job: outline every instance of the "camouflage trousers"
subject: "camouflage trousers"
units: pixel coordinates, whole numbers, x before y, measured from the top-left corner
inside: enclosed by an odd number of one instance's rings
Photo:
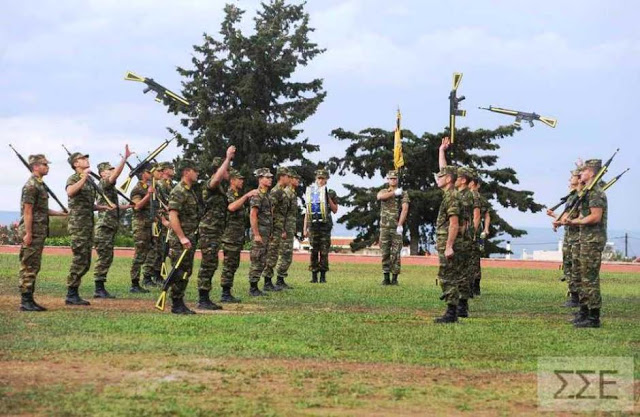
[[[176,271],[177,275],[177,279],[173,281],[170,290],[171,298],[183,298],[192,272],[196,247],[196,234],[191,235],[187,235],[187,237],[193,244],[192,249],[187,251],[179,267]],[[173,233],[170,239],[169,257],[173,268],[181,256],[184,249],[178,238]]]
[[[401,270],[401,258],[400,254],[402,247],[402,235],[397,235],[396,228],[382,227],[380,230],[380,247],[382,255],[382,267],[383,273],[400,274]]]
[[[221,248],[221,241],[223,230],[216,233],[201,233],[199,240],[202,257],[200,267],[198,274],[198,289],[203,290],[210,291],[212,287],[212,278],[219,265],[219,260],[218,253]]]
[[[19,276],[19,286],[21,293],[33,293],[35,290],[35,284],[37,275],[41,269],[42,254],[46,237],[45,235],[39,236],[33,236],[31,246],[26,246],[22,243],[19,256],[20,265]]]
[[[153,276],[153,269],[156,258],[156,255],[154,250],[151,229],[150,225],[148,226],[138,227],[134,230],[135,252],[131,267],[130,276],[132,282],[139,282],[141,268],[144,277]]]
[[[91,226],[85,233],[80,233],[71,236],[70,244],[73,255],[69,273],[67,280],[67,287],[80,287],[82,277],[89,271],[91,263],[91,259],[93,244],[93,231]]]
[[[233,287],[234,277],[237,270],[240,264],[240,257],[244,242],[243,241],[234,243],[228,242],[223,242],[223,251],[224,257],[223,262],[223,266],[220,279],[220,283],[221,287]]]
[[[94,269],[94,281],[106,281],[108,272],[113,261],[115,236],[118,229],[104,225],[98,225],[95,234],[94,243],[97,254],[96,263]]]
[[[154,237],[154,243],[153,247],[154,255],[154,259],[153,270],[154,274],[158,274],[161,272],[163,263],[165,262],[164,251],[165,245],[169,245],[166,241],[167,235],[167,229],[164,227],[160,228],[160,233],[158,237]]]
[[[562,251],[563,259],[563,273],[564,277],[567,282],[569,291],[572,292],[579,292],[581,287],[580,280],[581,282],[580,273],[581,275],[580,266],[580,245],[578,236],[574,236],[566,232],[565,233],[565,237],[563,241],[563,247]]]
[[[268,251],[270,238],[266,235],[262,235],[262,241],[263,242],[259,243],[254,240],[252,246],[250,254],[250,262],[249,279],[250,283],[258,283],[266,265]]]
[[[481,251],[479,246],[477,242],[473,242],[472,247],[472,256],[471,260],[472,270],[471,284],[473,285],[474,282],[481,280]],[[471,290],[473,292],[473,286]]]
[[[288,271],[292,263],[293,255],[293,245],[295,237],[295,230],[288,230],[286,238],[282,242],[280,246],[279,255],[279,261],[276,267],[277,276],[283,278],[288,276]]]
[[[442,291],[441,299],[450,305],[457,305],[460,298],[460,289],[462,285],[462,279],[460,273],[460,262],[461,256],[458,250],[458,246],[454,244],[454,256],[449,259],[445,257],[445,249],[446,241],[444,242],[437,242],[437,248],[439,260],[438,278]]]
[[[310,263],[309,270],[313,272],[329,271],[329,252],[331,244],[331,229],[323,225],[319,226],[314,226],[312,223],[309,233],[309,240],[311,248],[310,255]]]
[[[282,236],[284,232],[283,230],[274,229],[271,236],[268,247],[266,258],[265,268],[262,275],[263,275],[265,279],[271,279],[273,276],[274,270],[277,264],[280,252],[285,240]]]
[[[475,264],[473,258],[473,243],[470,239],[459,243],[457,252],[459,256],[457,257],[459,276],[460,274],[459,289],[459,294],[461,299],[467,299],[471,298],[471,291],[475,278]]]
[[[580,304],[588,306],[589,309],[600,309],[602,302],[600,288],[600,279],[599,275],[601,264],[602,252],[604,248],[604,244],[600,243],[588,243],[580,242],[580,252],[581,281]]]

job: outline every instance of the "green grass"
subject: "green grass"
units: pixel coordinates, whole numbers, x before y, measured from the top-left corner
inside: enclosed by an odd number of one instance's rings
[[[257,299],[248,298],[247,266],[244,262],[236,275],[235,295],[244,299],[242,304],[227,308],[231,313],[200,314],[188,317],[160,313],[152,307],[159,291],[133,297],[127,292],[130,259],[116,259],[106,287],[121,298],[141,300],[117,310],[109,307],[110,300],[96,300],[90,309],[59,307],[48,313],[22,313],[18,311],[17,280],[18,259],[16,255],[0,255],[0,293],[5,305],[0,311],[0,358],[5,361],[23,361],[37,365],[54,359],[65,363],[78,359],[90,369],[96,358],[104,357],[127,372],[142,372],[149,369],[166,372],[167,367],[192,367],[195,374],[219,371],[226,375],[233,367],[223,365],[226,359],[317,360],[339,370],[343,361],[394,366],[407,365],[439,369],[456,374],[498,373],[529,375],[536,372],[538,356],[634,356],[637,362],[640,350],[640,277],[636,274],[602,273],[603,325],[602,329],[575,329],[567,323],[569,310],[561,307],[567,286],[557,281],[557,271],[484,269],[483,296],[471,302],[471,317],[456,325],[437,326],[431,320],[445,309],[435,282],[436,268],[404,266],[400,287],[381,287],[379,265],[333,264],[326,285],[310,284],[305,264],[294,263],[288,280],[296,289]],[[266,392],[263,399],[236,394],[266,376],[251,376],[251,360],[228,375],[228,395],[215,401],[193,400],[212,390],[211,382],[163,381],[133,396],[129,379],[101,388],[84,380],[71,396],[59,397],[66,383],[21,388],[4,386],[0,394],[0,412],[16,412],[26,407],[69,415],[203,415],[214,409],[223,414],[262,415],[295,415],[319,408],[343,408],[356,411],[378,399],[382,410],[397,404],[407,407],[429,404],[437,410],[470,411],[492,403],[494,411],[510,413],[506,408],[518,403],[519,387],[484,390],[451,381],[426,392],[423,384],[392,380],[397,386],[376,385],[373,371],[346,385],[344,375],[305,370],[263,368],[296,393],[286,405]],[[45,301],[64,298],[69,256],[46,256],[38,282],[36,298]],[[93,293],[92,273],[86,276],[80,293],[88,298]],[[185,300],[193,306],[197,294],[194,275]],[[535,401],[535,387],[529,387],[527,402]],[[202,369],[201,360],[213,360],[209,371]],[[214,294],[219,295],[218,271],[214,279]],[[161,362],[139,363],[144,358],[161,358]],[[311,395],[306,384],[313,379]],[[640,367],[636,366],[636,377],[640,377]],[[100,410],[108,404],[116,408]]]

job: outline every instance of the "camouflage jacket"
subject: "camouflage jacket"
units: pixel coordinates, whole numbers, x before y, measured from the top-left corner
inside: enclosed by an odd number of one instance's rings
[[[68,199],[69,204],[68,229],[69,234],[73,236],[79,233],[84,234],[90,233],[87,231],[93,229],[94,219],[94,204],[96,197],[95,191],[87,179],[81,190],[76,194]],[[66,184],[66,188],[78,182],[81,178],[81,174],[75,173],[68,178]]]
[[[146,227],[151,225],[152,221],[150,217],[150,208],[151,200],[150,198],[145,206],[138,210],[134,210],[133,217],[133,227]],[[130,198],[134,204],[139,202],[147,195],[148,191],[148,185],[140,180],[133,189],[130,194]]]
[[[226,225],[223,236],[222,241],[226,243],[235,244],[242,244],[245,236],[245,229],[246,209],[244,205],[242,208],[233,212],[227,210],[227,216]],[[227,204],[231,204],[243,196],[230,188],[227,192]]]
[[[576,237],[579,235],[580,227],[578,226],[565,226],[565,234],[571,237]],[[578,198],[578,192],[570,195],[567,200],[565,206],[567,210],[575,204]],[[578,209],[573,212],[570,218],[575,219],[579,217],[580,210]]]
[[[201,211],[198,199],[195,192],[192,187],[187,186],[185,183],[181,182],[172,189],[169,198],[169,211],[177,211],[181,226],[184,233],[187,237],[195,235],[197,230]]]
[[[287,212],[287,216],[285,228],[288,234],[289,233],[295,234],[297,230],[298,206],[298,198],[295,190],[291,187],[287,187],[285,191],[286,195],[289,200],[289,208]]]
[[[466,188],[464,190],[458,191],[458,193],[460,204],[460,236],[467,240],[471,240],[473,237],[473,210],[480,207],[480,203],[478,198],[476,198],[470,189]]]
[[[460,222],[460,202],[458,193],[453,189],[451,189],[443,192],[443,199],[439,209],[436,225],[436,240],[439,246],[444,245],[448,238],[450,218],[454,216],[457,216]],[[458,234],[456,241],[460,239],[460,235]]]
[[[30,204],[33,206],[32,211],[32,236],[48,236],[49,227],[48,200],[49,196],[43,184],[42,180],[32,175],[23,186],[21,196],[21,218],[19,227],[22,234],[24,231],[24,204]]]
[[[272,232],[273,217],[271,201],[269,197],[268,191],[261,191],[255,196],[251,197],[250,202],[250,209],[258,208],[258,228],[260,233],[263,238],[270,237]]]
[[[199,228],[201,235],[208,233],[213,234],[222,234],[225,228],[225,224],[227,215],[227,208],[228,202],[227,193],[221,184],[213,189],[210,189],[205,185],[202,193],[205,206],[205,212],[201,220]]]
[[[380,216],[380,228],[391,228],[395,229],[397,227],[400,214],[403,204],[409,204],[410,200],[407,191],[403,191],[401,196],[395,196],[381,201]],[[383,190],[386,192],[392,191],[391,187]]]
[[[604,245],[607,239],[607,213],[608,209],[607,204],[607,198],[605,193],[599,185],[595,185],[588,193],[583,200],[581,205],[579,208],[581,217],[585,217],[591,214],[591,208],[603,208],[602,218],[600,222],[595,224],[579,226],[580,230],[580,243],[598,243]]]
[[[270,190],[269,196],[271,203],[273,215],[273,227],[274,233],[281,233],[284,229],[287,220],[290,204],[290,200],[286,193],[285,187],[283,187],[279,184],[277,184]]]
[[[475,231],[476,237],[474,238],[478,238],[483,229],[484,225],[484,221],[486,213],[490,210],[490,206],[488,200],[481,193],[476,190],[472,191],[474,199],[478,206],[480,210],[480,222],[478,226],[478,230]],[[473,212],[472,214],[472,225],[473,223]]]
[[[98,212],[97,225],[109,227],[117,230],[119,223],[120,210],[117,208],[112,210]],[[114,204],[118,204],[118,196],[115,185],[104,179],[101,179],[99,184],[107,198]],[[108,206],[107,201],[102,196],[98,195],[97,198],[97,205]]]

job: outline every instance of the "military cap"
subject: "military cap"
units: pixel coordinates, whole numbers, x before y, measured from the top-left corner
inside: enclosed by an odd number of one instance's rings
[[[465,167],[458,167],[457,170],[457,176],[463,176],[469,178],[474,178],[474,172],[471,168]]]
[[[396,170],[392,170],[388,172],[386,178],[389,179],[395,178],[396,180],[398,177],[398,172]]]
[[[254,171],[254,175],[257,177],[273,177],[273,175],[270,171],[269,168],[259,168]]]
[[[167,169],[174,169],[174,166],[172,162],[166,161],[167,162],[162,162],[158,165],[160,165],[160,168],[158,168],[162,170]]]
[[[115,169],[114,168],[109,162],[102,162],[97,165],[98,170],[98,173],[100,173],[105,170]]]
[[[328,171],[325,169],[319,169],[315,171],[315,174],[316,178],[322,177],[323,178],[327,178],[328,180],[329,176]]]
[[[43,154],[34,154],[36,155],[31,155],[28,157],[28,161],[29,165],[40,164],[50,164],[50,163]]]
[[[212,166],[215,168],[217,168],[221,166],[223,161],[224,160],[220,157],[214,157],[212,161]]]
[[[78,159],[85,158],[89,158],[89,155],[78,152],[73,152],[68,158],[68,162],[73,168],[73,163]]]
[[[285,175],[289,176],[290,175],[289,170],[287,167],[281,166],[282,167],[278,167],[276,173],[276,177],[280,178],[278,177]]]
[[[579,167],[578,166],[575,170],[571,170],[570,172],[572,176],[580,176],[581,170],[582,170],[582,166]]]
[[[300,175],[292,169],[290,167],[288,170],[288,174],[291,178],[300,179]]]
[[[600,159],[591,159],[586,161],[582,167],[582,169],[588,168],[592,168],[596,173],[601,169],[602,165],[602,160]]]
[[[233,168],[230,168],[229,172],[229,176],[230,178],[243,179],[245,178],[243,174],[239,171]]]
[[[448,165],[444,167],[437,173],[438,178],[446,175],[450,175],[457,176],[458,170],[455,166],[449,165]]]
[[[200,170],[198,166],[195,161],[186,159],[185,159],[181,161],[180,166],[180,170],[181,172],[185,170],[186,169],[191,169],[195,171],[199,171]]]

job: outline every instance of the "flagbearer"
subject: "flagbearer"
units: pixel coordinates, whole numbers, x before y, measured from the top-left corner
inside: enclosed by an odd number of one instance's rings
[[[398,276],[400,273],[400,253],[402,248],[403,228],[408,215],[410,199],[407,192],[398,187],[398,172],[394,170],[387,173],[388,187],[378,192],[377,196],[377,200],[381,202],[380,221],[380,246],[382,254],[382,262],[383,278],[382,285],[398,285]],[[392,277],[390,280],[390,273]]]

